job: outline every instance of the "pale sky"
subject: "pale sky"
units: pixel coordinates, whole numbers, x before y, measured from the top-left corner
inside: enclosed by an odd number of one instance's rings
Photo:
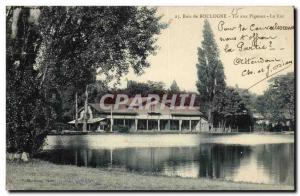
[[[221,61],[223,62],[227,85],[232,86],[237,85],[242,88],[247,88],[254,84],[265,77],[265,73],[256,73],[261,68],[266,69],[267,63],[252,65],[234,65],[232,61],[236,58],[253,58],[276,59],[280,60],[279,62],[292,60],[292,64],[283,66],[281,69],[286,68],[280,75],[294,70],[294,34],[293,30],[280,31],[278,30],[269,31],[263,30],[257,31],[250,31],[250,24],[257,26],[263,27],[277,23],[279,25],[293,25],[293,7],[243,7],[238,12],[239,18],[232,19],[233,7],[158,7],[158,13],[163,16],[162,21],[170,23],[169,27],[161,32],[158,38],[157,45],[161,48],[157,51],[157,55],[149,57],[151,67],[147,68],[142,76],[136,76],[132,71],[122,78],[120,87],[126,87],[126,79],[144,82],[148,80],[157,81],[163,81],[168,88],[174,79],[182,90],[196,91],[197,71],[196,67],[197,59],[197,49],[201,44],[204,19],[199,17],[200,14],[226,14],[227,18],[209,18],[208,20],[213,30],[214,36],[219,48]],[[276,37],[271,44],[269,40],[263,40],[259,43],[267,45],[265,47],[275,48],[275,50],[260,50],[246,51],[240,52],[237,47],[234,52],[228,53],[224,53],[224,48],[227,43],[234,48],[240,40],[224,42],[220,41],[220,37],[236,37],[239,39],[242,34],[250,36],[255,32],[262,36],[269,36]],[[218,25],[221,20],[229,27],[235,27],[241,24],[249,29],[242,32],[237,30],[229,31],[218,31]],[[267,88],[267,79],[250,89],[250,91],[260,94]],[[242,76],[242,72],[246,69],[252,70],[257,74],[249,76]],[[198,16],[198,18],[182,18],[183,14],[193,16]],[[244,41],[246,45],[251,45],[252,41]],[[182,19],[176,19],[174,15],[179,15]],[[259,15],[260,18],[253,19],[254,15]],[[277,65],[273,63],[271,67]],[[244,16],[248,18],[240,18]],[[279,70],[279,67],[275,72]]]

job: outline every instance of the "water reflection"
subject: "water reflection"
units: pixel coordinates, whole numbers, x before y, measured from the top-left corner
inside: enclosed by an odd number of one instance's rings
[[[91,149],[81,146],[47,150],[38,157],[59,164],[69,164],[88,167],[100,167],[105,168],[112,167],[123,168],[130,171],[147,172],[171,176],[194,177],[196,178],[201,177],[239,181],[266,183],[283,183],[292,185],[294,176],[294,144],[290,143],[282,144],[271,144],[250,146],[202,143],[197,146],[183,147],[134,147],[117,149]]]

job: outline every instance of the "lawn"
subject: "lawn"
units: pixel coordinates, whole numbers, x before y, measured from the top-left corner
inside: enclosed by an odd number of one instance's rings
[[[293,190],[293,186],[283,185],[272,185],[248,183],[240,183],[227,181],[204,179],[198,179],[174,177],[154,176],[115,170],[107,170],[95,168],[87,168],[68,165],[56,165],[51,163],[38,160],[32,160],[27,163],[7,162],[6,169],[7,175],[6,184],[7,190]]]

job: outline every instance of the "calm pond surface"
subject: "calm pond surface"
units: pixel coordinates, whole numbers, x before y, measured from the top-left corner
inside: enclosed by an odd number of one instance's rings
[[[39,158],[58,164],[70,164],[84,167],[115,168],[120,168],[129,171],[152,173],[159,175],[175,176],[199,178],[201,177],[236,181],[253,182],[275,184],[281,183],[286,184],[293,185],[294,181],[294,135],[282,134],[234,134],[228,135],[206,134],[157,134],[127,135],[118,134],[106,135],[97,135],[48,136],[44,152],[38,155]]]

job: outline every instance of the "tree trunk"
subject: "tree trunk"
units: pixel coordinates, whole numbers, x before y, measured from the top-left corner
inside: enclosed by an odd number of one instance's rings
[[[223,132],[226,132],[226,119],[222,121],[222,126]]]
[[[88,108],[88,89],[87,88],[89,87],[86,87],[86,93],[85,91],[86,96],[85,101],[84,112],[83,127],[83,132],[86,132],[87,130],[87,114],[88,110],[87,112]]]
[[[213,131],[213,122],[212,107],[212,103],[209,103],[208,112],[208,117],[209,131]]]
[[[75,125],[77,131],[78,129],[78,94],[76,90],[75,97]]]

